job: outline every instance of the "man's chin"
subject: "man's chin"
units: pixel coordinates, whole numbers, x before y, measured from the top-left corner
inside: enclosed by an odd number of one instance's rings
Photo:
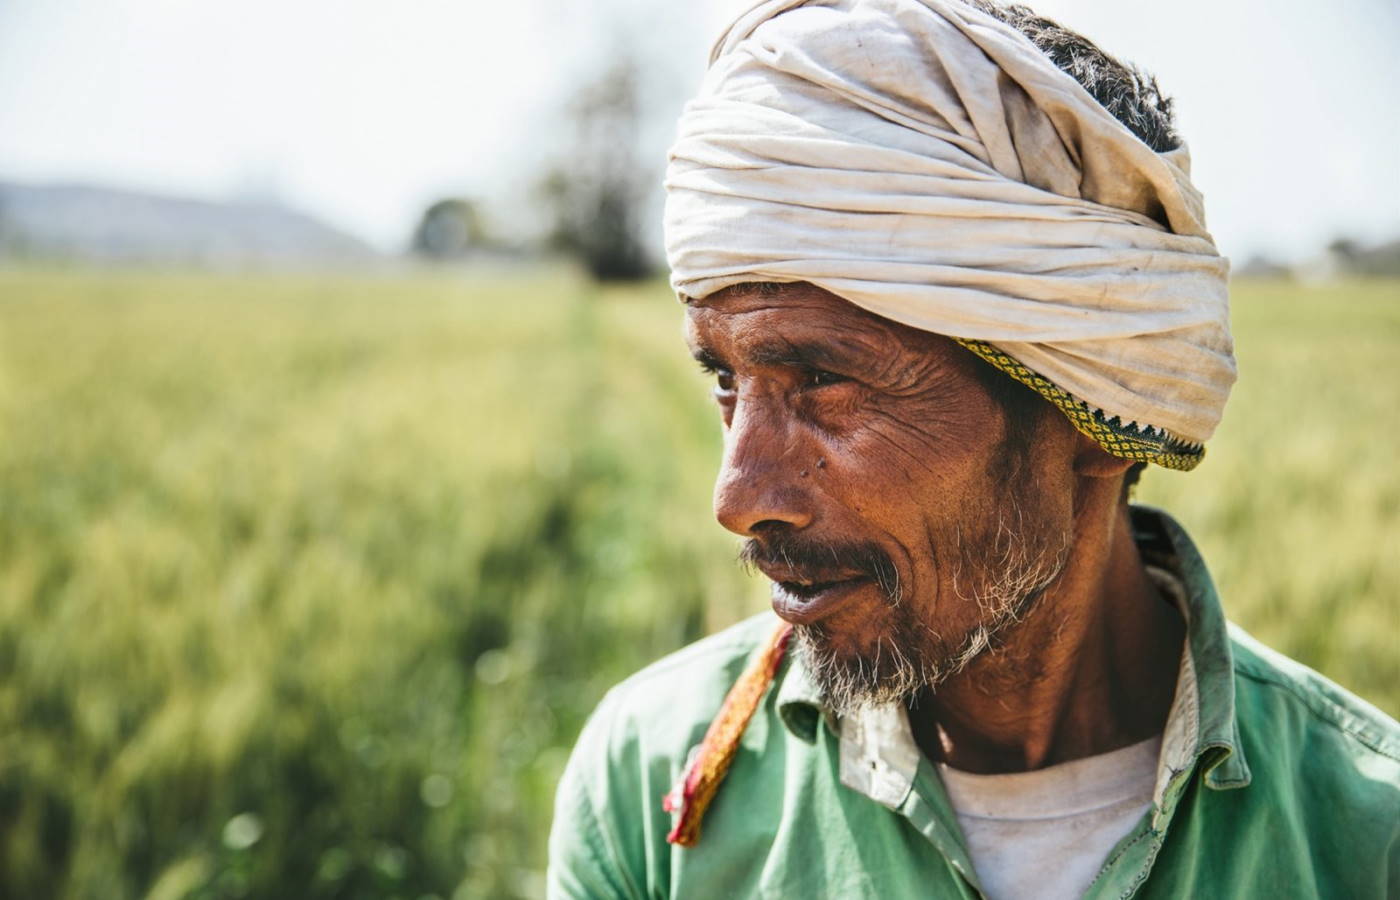
[[[839,716],[848,715],[860,708],[907,701],[937,680],[937,673],[914,659],[900,642],[886,635],[876,637],[874,650],[866,648],[856,649],[826,626],[796,624],[794,628],[794,636],[806,667],[826,706]]]

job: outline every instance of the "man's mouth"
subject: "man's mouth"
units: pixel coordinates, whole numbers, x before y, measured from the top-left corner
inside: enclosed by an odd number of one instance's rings
[[[786,581],[778,582],[778,586],[783,590],[801,599],[810,599],[837,585],[845,582],[838,580],[813,582]]]
[[[857,603],[875,613],[881,605],[898,602],[898,575],[888,555],[876,544],[831,540],[819,541],[778,534],[765,541],[750,538],[740,551],[740,562],[766,576],[772,583],[771,599],[774,612],[792,624],[813,624]]]
[[[829,615],[863,588],[874,583],[868,576],[840,574],[815,577],[799,577],[791,576],[773,579],[771,599],[774,610],[780,617],[795,624],[811,624]]]

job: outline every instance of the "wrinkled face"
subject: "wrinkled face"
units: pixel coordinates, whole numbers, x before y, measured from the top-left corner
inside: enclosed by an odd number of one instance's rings
[[[839,713],[861,704],[901,700],[936,684],[997,643],[998,635],[1024,615],[1061,571],[1071,542],[1074,484],[1066,459],[1073,453],[1073,432],[1060,416],[1044,416],[1027,453],[1009,451],[1002,409],[982,385],[975,357],[949,339],[880,318],[812,285],[734,287],[690,304],[686,337],[698,361],[716,376],[715,394],[725,427],[725,454],[714,497],[716,517],[726,528],[748,539],[741,556],[771,579],[774,610],[794,625],[809,667]]]

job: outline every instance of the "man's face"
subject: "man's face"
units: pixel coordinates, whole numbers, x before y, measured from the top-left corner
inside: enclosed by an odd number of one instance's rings
[[[1028,453],[1007,450],[1002,409],[982,385],[973,355],[950,340],[875,316],[817,287],[800,284],[763,288],[743,284],[690,304],[686,336],[697,359],[718,376],[715,392],[725,426],[725,455],[713,497],[717,519],[747,540],[742,556],[772,579],[774,611],[794,624],[809,667],[839,712],[860,704],[903,700],[943,679],[995,644],[999,633],[1023,616],[1062,570],[1072,538],[1074,433],[1060,416],[1043,416]]]

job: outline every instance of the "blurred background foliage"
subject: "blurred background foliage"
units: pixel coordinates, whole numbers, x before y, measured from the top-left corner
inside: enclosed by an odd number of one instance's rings
[[[610,685],[655,657],[765,606],[763,587],[736,571],[733,543],[708,514],[720,435],[703,380],[681,346],[681,310],[660,282],[599,288],[564,269],[491,276],[444,269],[345,276],[75,270],[0,268],[0,896],[169,900],[176,898],[538,897],[555,782],[583,719]],[[1400,281],[1236,284],[1234,303],[1242,376],[1224,426],[1197,473],[1146,472],[1139,498],[1172,509],[1203,545],[1233,617],[1267,642],[1341,681],[1393,715],[1400,711],[1395,585],[1400,583],[1400,468],[1396,467]]]

